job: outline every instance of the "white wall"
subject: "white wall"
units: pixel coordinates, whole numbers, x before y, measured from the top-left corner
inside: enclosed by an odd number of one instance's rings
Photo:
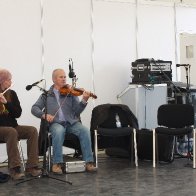
[[[131,69],[131,63],[132,59],[135,59],[136,52],[135,49],[135,20],[131,20],[135,18],[135,7],[133,4],[129,3],[95,1],[93,6],[94,6],[94,44],[94,76],[95,90],[99,97],[96,104],[107,103],[116,103],[117,99],[116,98],[117,94],[126,87],[131,80],[130,77]]]
[[[104,103],[117,103],[117,95],[126,88],[131,80],[131,62],[139,58],[151,58],[169,60],[173,61],[173,71],[174,79],[176,79],[176,72],[175,64],[179,59],[175,57],[179,46],[175,39],[179,32],[195,31],[196,27],[196,8],[180,4],[176,4],[176,16],[173,3],[157,1],[133,0],[32,0],[0,0],[0,67],[8,68],[13,74],[14,90],[16,90],[20,99],[23,110],[22,116],[19,120],[19,124],[30,124],[39,128],[39,124],[40,120],[31,115],[30,110],[32,105],[41,93],[38,88],[34,87],[31,91],[26,91],[25,86],[39,80],[43,77],[46,79],[48,88],[51,84],[51,73],[53,69],[58,67],[65,68],[68,72],[68,60],[72,57],[74,64],[74,70],[78,78],[77,85],[93,92],[98,96],[97,100],[89,100],[89,104],[82,115],[82,120],[85,125],[89,127],[90,123],[91,113],[94,106]],[[41,24],[41,2],[43,5],[43,19]],[[41,37],[41,25],[43,29],[43,37]],[[42,51],[42,41],[43,42],[44,54]],[[177,17],[177,24],[174,23]]]

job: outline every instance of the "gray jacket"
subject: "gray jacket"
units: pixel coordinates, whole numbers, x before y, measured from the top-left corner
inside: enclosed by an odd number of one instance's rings
[[[70,124],[74,124],[76,122],[80,121],[80,115],[86,107],[87,103],[82,100],[81,102],[77,96],[67,95],[61,95],[60,98],[60,103],[64,101],[64,102],[61,107],[64,115],[66,119]],[[59,108],[59,106],[54,93],[53,90],[53,85],[52,85],[49,90],[47,94],[47,100],[45,94],[40,95],[40,96],[34,105],[32,106],[31,113],[35,116],[39,118],[41,118],[46,108],[46,102],[47,104],[47,114],[55,115],[55,114]],[[55,122],[60,123],[64,123],[59,121],[58,113],[57,113],[54,119],[53,123]]]

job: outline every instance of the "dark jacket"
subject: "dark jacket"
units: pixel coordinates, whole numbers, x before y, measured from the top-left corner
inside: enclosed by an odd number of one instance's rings
[[[92,112],[91,121],[91,131],[93,131],[98,127],[104,123],[104,121],[108,120],[110,117],[110,115],[115,115],[111,113],[116,110],[124,112],[124,113],[126,116],[127,124],[134,128],[138,129],[138,121],[134,114],[131,111],[127,105],[119,104],[103,104],[95,107]],[[115,109],[112,111],[113,107]],[[123,118],[123,116],[121,117],[120,115],[120,118]]]
[[[5,126],[16,127],[18,124],[16,118],[19,118],[21,116],[22,110],[20,103],[20,102],[17,95],[15,91],[11,90],[10,89],[11,93],[11,102],[7,102],[5,105],[4,103],[5,109],[4,111],[0,111],[0,126]]]

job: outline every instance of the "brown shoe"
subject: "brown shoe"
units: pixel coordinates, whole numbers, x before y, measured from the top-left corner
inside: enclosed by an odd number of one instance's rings
[[[60,164],[53,164],[52,168],[52,172],[55,174],[61,175],[62,174],[63,174]]]
[[[38,167],[33,167],[31,168],[26,168],[25,172],[26,176],[30,176],[35,177],[40,176],[42,173],[41,169],[38,169]]]
[[[93,172],[97,171],[97,168],[95,167],[93,162],[89,162],[87,163],[86,164],[86,171],[89,172]]]
[[[17,167],[11,168],[10,171],[10,175],[13,181],[14,180],[23,180],[25,176],[24,173],[21,172],[21,168],[19,166]]]

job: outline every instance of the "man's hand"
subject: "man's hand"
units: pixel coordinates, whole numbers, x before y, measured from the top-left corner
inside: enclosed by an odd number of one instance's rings
[[[7,101],[3,94],[1,92],[0,94],[0,102],[4,104],[8,103],[7,102]]]
[[[84,91],[83,94],[83,100],[87,102],[89,98],[91,93],[87,91]]]
[[[47,121],[51,123],[54,120],[54,116],[51,115],[49,114],[46,114],[46,116],[45,116],[45,114],[42,115],[42,119],[45,119]],[[46,117],[46,118],[45,117]]]

